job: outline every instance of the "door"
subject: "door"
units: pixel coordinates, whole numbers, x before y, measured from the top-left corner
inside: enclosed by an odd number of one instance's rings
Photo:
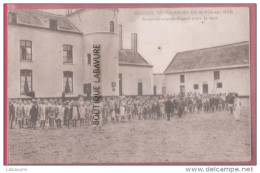
[[[119,77],[119,95],[122,96],[123,95],[122,88],[122,74],[120,72]]]
[[[154,95],[157,95],[156,90],[156,86],[154,86]]]
[[[142,95],[142,82],[138,82],[138,95]]]
[[[180,91],[181,95],[185,95],[185,86],[183,85],[180,86]]]
[[[208,94],[208,84],[203,84],[203,94]]]
[[[91,83],[88,83],[83,85],[83,89],[84,95],[85,93],[88,97],[91,96]]]

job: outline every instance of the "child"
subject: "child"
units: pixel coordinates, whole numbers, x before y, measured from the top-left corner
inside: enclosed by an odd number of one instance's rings
[[[165,107],[162,101],[160,104],[160,110],[162,119],[163,118],[165,117]]]
[[[111,122],[115,122],[115,117],[116,119],[115,112],[115,101],[113,99],[112,97],[109,103],[109,107],[110,111],[109,111],[111,118]]]
[[[90,122],[91,110],[91,106],[89,101],[86,102],[86,106],[85,109],[86,107],[85,116],[85,124],[89,124]]]
[[[125,118],[125,109],[126,105],[124,100],[123,99],[120,103],[120,110],[121,122],[123,122]]]
[[[19,100],[16,112],[17,112],[17,118],[19,126],[19,128],[23,128],[24,118],[24,106],[22,104],[22,100]]]
[[[120,112],[120,102],[118,101],[116,101],[115,106],[115,110],[116,122],[120,121],[119,120]]]
[[[234,112],[234,117],[236,121],[240,121],[241,107],[241,102],[239,98],[238,99],[238,95],[236,92],[235,97],[236,97],[234,103],[234,110],[233,114]]]

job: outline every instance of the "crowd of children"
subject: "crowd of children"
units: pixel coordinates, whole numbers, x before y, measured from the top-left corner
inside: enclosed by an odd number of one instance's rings
[[[230,111],[231,114],[235,113],[235,119],[239,120],[241,104],[236,93],[222,94],[206,94],[202,95],[198,94],[189,93],[186,95],[162,96],[147,96],[125,97],[121,96],[117,97],[104,97],[100,103],[99,111],[100,113],[100,124],[111,122],[112,123],[130,121],[133,119],[144,120],[154,119],[157,120],[167,118],[167,120],[176,115],[181,118],[184,115],[188,113],[192,114],[193,113],[223,111]],[[36,127],[45,128],[48,123],[48,128],[61,128],[62,126],[73,127],[91,125],[93,118],[93,104],[91,99],[84,99],[81,95],[77,100],[68,100],[63,102],[61,99],[9,99],[9,120],[11,130],[17,124],[18,128],[31,128],[36,129]]]

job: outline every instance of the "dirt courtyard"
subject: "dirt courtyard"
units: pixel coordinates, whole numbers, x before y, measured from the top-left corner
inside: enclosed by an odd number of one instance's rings
[[[212,113],[188,114],[182,118],[174,117],[170,121],[162,120],[138,120],[136,119],[122,123],[109,123],[104,125],[101,131],[94,132],[92,127],[88,126],[73,128],[67,128],[63,126],[60,130],[56,128],[52,129],[47,128],[43,129],[37,128],[37,130],[26,129],[18,129],[17,126],[13,129],[8,131],[9,135],[9,162],[12,164],[21,163],[28,164],[35,163],[33,164],[78,163],[118,163],[122,162],[126,163],[147,162],[224,162],[247,161],[251,161],[251,127],[250,104],[249,99],[242,99],[242,109],[240,122],[235,122],[233,115],[226,111]]]

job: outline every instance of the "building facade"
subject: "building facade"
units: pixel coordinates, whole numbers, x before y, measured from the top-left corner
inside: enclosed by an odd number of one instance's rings
[[[203,94],[207,94],[224,93],[235,92],[242,96],[250,96],[250,75],[249,42],[242,42],[233,44],[190,51],[182,52],[177,53],[163,74],[165,78],[166,86],[166,94],[171,95],[182,93],[190,93],[188,92]],[[159,88],[162,84],[158,78],[158,76],[154,75],[154,79],[155,85]]]
[[[85,9],[75,11],[66,16],[47,13],[35,10],[13,10],[8,13],[8,95],[9,98],[26,98],[28,93],[34,92],[36,97],[60,97],[64,91],[67,97],[75,97],[79,95],[92,96],[92,85],[98,78],[101,88],[101,96],[135,95],[152,94],[152,67],[137,51],[137,35],[133,33],[132,49],[128,50],[122,49],[122,27],[118,25],[118,9]],[[143,69],[146,73],[142,76],[138,76],[137,73]],[[137,87],[129,87],[134,85],[135,82]]]
[[[250,96],[250,67],[249,42],[244,42],[196,50],[181,52],[177,53],[166,69],[163,74],[153,74],[153,68],[138,51],[138,42],[136,33],[131,34],[131,49],[123,49],[122,26],[118,24],[118,9],[108,8],[110,9],[86,9],[71,11],[70,10],[66,16],[47,13],[35,10],[11,10],[8,14],[8,98],[27,98],[28,93],[34,92],[36,97],[61,97],[63,92],[65,92],[66,97],[75,97],[79,95],[89,96],[93,95],[93,84],[98,81],[101,87],[101,96],[116,96],[123,95],[127,96],[144,95],[171,95],[190,92],[203,94],[236,92],[240,95],[245,96]]]
[[[156,95],[166,95],[166,82],[165,75],[162,73],[155,73],[157,74],[153,74],[153,80],[154,84],[153,89],[153,94]]]
[[[152,95],[153,93],[152,89],[153,83],[153,75],[152,68],[153,66],[148,63],[138,52],[137,47],[137,35],[138,34],[134,33],[131,36],[131,49],[125,49],[121,48],[119,52],[119,83],[120,81],[119,88],[119,95]],[[122,47],[122,42],[121,45]]]

